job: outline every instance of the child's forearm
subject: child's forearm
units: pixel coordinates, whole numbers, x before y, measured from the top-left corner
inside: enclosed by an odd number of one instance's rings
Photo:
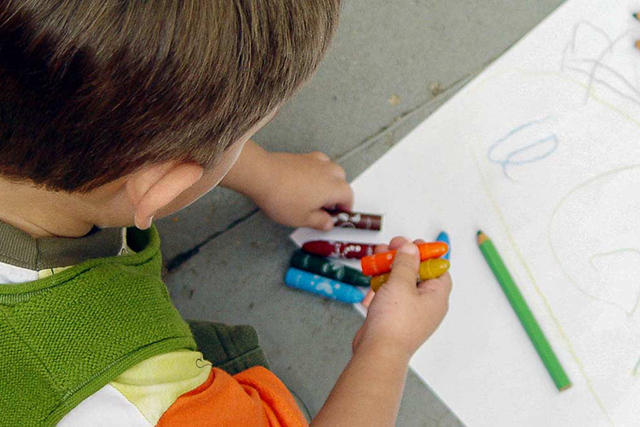
[[[382,345],[363,346],[364,342],[358,349],[341,375],[321,410],[311,423],[312,426],[394,426],[399,406],[407,371],[409,356],[402,351]]]
[[[268,152],[250,139],[245,144],[236,162],[223,179],[220,184],[225,187],[245,195],[251,197],[255,190],[261,183],[265,174],[264,170],[267,166],[267,159]]]

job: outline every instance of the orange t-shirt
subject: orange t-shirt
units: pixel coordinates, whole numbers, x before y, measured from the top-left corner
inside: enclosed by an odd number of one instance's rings
[[[254,427],[271,426],[307,426],[308,424],[292,396],[284,385],[275,375],[265,368],[257,366],[231,376],[223,370],[213,368],[207,380],[200,386],[180,396],[161,417],[157,425],[161,427],[180,426],[248,426]]]

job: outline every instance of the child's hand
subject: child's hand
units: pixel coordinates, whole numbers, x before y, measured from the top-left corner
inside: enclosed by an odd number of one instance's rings
[[[296,227],[308,227],[324,230],[333,229],[333,220],[322,208],[339,208],[350,211],[353,203],[353,192],[346,180],[346,175],[342,167],[331,161],[327,155],[319,152],[304,154],[280,153],[271,153],[264,150],[250,139],[245,145],[237,161],[221,182],[223,186],[247,195],[272,219],[285,225]]]
[[[381,245],[377,249],[377,253],[398,248],[389,280],[378,290],[369,308],[367,318],[353,340],[354,355],[338,380],[321,410],[313,420],[312,426],[327,426],[346,425],[351,426],[394,425],[399,407],[409,359],[417,349],[435,330],[446,313],[451,286],[451,279],[447,272],[440,278],[422,282],[416,286],[419,262],[418,249],[406,239],[397,237],[392,240],[389,246]]]
[[[356,335],[353,342],[354,354],[361,346],[382,346],[396,349],[409,358],[436,329],[447,312],[449,295],[451,290],[451,276],[447,273],[438,278],[421,282],[416,286],[418,274],[419,259],[417,247],[404,238],[396,237],[391,241],[389,246],[381,245],[376,249],[377,252],[398,249],[389,279],[376,293],[368,309],[367,317],[363,325]]]
[[[329,230],[334,227],[331,217],[322,209],[337,207],[349,210],[353,203],[353,192],[346,180],[346,175],[342,167],[331,161],[326,154],[317,152],[307,154],[273,153],[267,153],[267,181],[258,184],[251,196],[256,204],[273,220],[285,225],[296,227],[309,227],[321,230]]]

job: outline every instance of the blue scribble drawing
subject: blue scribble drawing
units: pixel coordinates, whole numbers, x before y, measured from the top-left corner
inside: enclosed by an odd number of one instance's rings
[[[558,138],[554,133],[550,133],[534,140],[534,141],[523,146],[518,147],[517,141],[514,141],[514,137],[524,130],[543,124],[550,119],[550,116],[525,123],[513,129],[492,144],[488,149],[487,156],[490,161],[501,166],[504,176],[513,181],[513,178],[507,173],[507,166],[519,166],[542,160],[552,154],[557,148],[559,144]],[[509,145],[514,147],[511,151],[506,151],[506,155],[499,157],[495,155],[495,151],[501,148],[508,150]]]

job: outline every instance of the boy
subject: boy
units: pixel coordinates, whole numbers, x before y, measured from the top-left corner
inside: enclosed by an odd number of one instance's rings
[[[249,139],[312,74],[325,51],[337,21],[339,0],[239,0],[232,2],[217,0],[8,0],[0,3],[0,322],[0,425],[303,425],[307,423],[284,385],[268,370],[257,365],[233,376],[203,360],[189,329],[170,302],[160,276],[159,240],[151,221],[187,206],[219,183],[249,196],[272,218],[288,225],[330,229],[331,222],[323,207],[351,208],[353,196],[342,169],[321,152],[302,155],[267,153]],[[366,321],[354,339],[353,356],[315,420],[313,425],[391,425],[395,420],[409,358],[437,326],[447,310],[450,276],[416,285],[418,262],[416,246],[398,237],[378,250],[399,249],[390,280],[373,299]]]

